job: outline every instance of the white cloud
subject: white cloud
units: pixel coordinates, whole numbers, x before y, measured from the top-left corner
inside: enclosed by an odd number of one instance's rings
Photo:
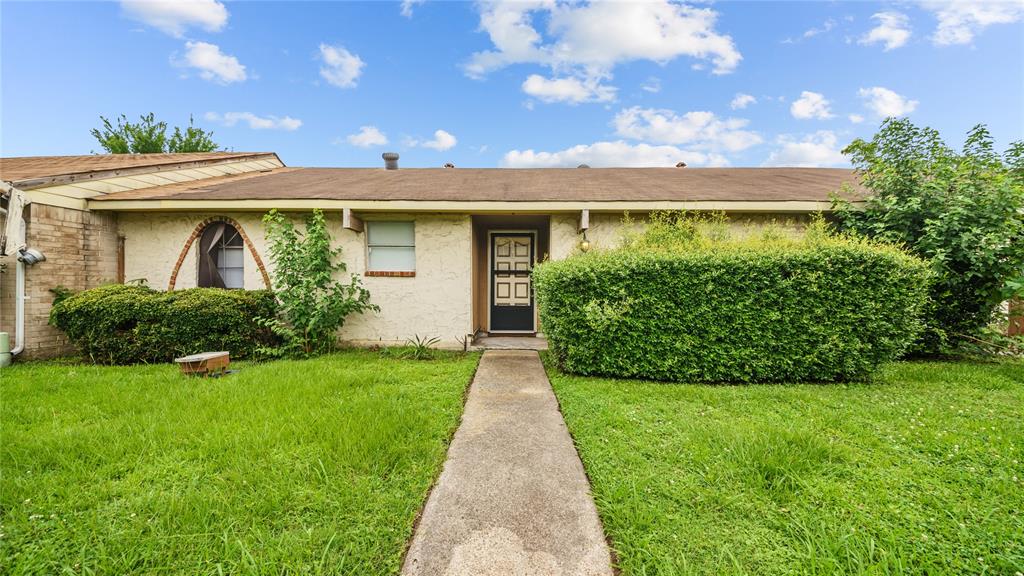
[[[730,107],[734,110],[740,109],[744,109],[751,104],[756,104],[757,100],[754,96],[743,93],[737,93],[730,103]]]
[[[575,167],[581,164],[586,164],[594,168],[605,167],[673,167],[681,160],[689,165],[722,166],[729,164],[725,157],[718,154],[684,150],[670,145],[655,146],[643,143],[633,144],[618,139],[618,141],[604,141],[574,146],[560,151],[550,152],[527,150],[513,150],[506,153],[501,162],[502,166],[512,168],[534,168]]]
[[[548,79],[536,74],[532,74],[522,84],[523,92],[544,102],[564,102],[575,104],[586,102],[603,102],[615,100],[616,88],[600,84],[598,79],[569,77]]]
[[[850,114],[849,113],[848,118],[851,123],[858,124],[863,122],[864,121],[864,117],[862,115],[858,114]]]
[[[662,0],[632,3],[618,2],[582,4],[541,0],[529,2],[500,0],[481,5],[481,28],[489,34],[497,50],[475,53],[465,68],[471,76],[481,76],[493,70],[515,63],[536,63],[553,67],[576,66],[607,72],[619,62],[642,59],[665,62],[684,55],[713,61],[717,73],[731,72],[742,58],[729,36],[720,35],[714,29],[717,13],[710,9],[693,7]],[[532,12],[546,12],[549,18],[547,31],[554,41],[547,44],[532,23]]]
[[[240,63],[236,57],[222,53],[218,46],[210,43],[195,41],[190,41],[186,43],[186,49],[184,58],[177,60],[172,59],[176,65],[198,69],[201,78],[223,84],[245,81],[248,77],[245,66]]]
[[[376,127],[368,125],[360,127],[359,132],[351,134],[346,137],[347,142],[352,145],[365,148],[376,146],[382,146],[388,144],[389,141],[385,134]]]
[[[837,146],[838,139],[832,131],[819,131],[799,138],[789,135],[783,135],[777,138],[776,143],[778,147],[773,151],[762,165],[767,166],[816,167],[825,167],[849,164]]]
[[[800,98],[795,101],[791,104],[790,110],[793,117],[799,119],[826,119],[834,117],[830,109],[830,103],[822,94],[809,91],[802,91]]]
[[[783,44],[796,44],[806,39],[809,39],[822,34],[828,33],[836,27],[837,23],[834,19],[830,18],[823,23],[821,27],[813,27],[804,31],[800,37],[795,39],[791,37],[787,37],[780,42]]]
[[[818,35],[831,31],[836,25],[835,20],[830,18],[826,20],[823,24],[821,28],[811,28],[807,30],[803,33],[803,38],[811,38]]]
[[[889,89],[877,86],[869,88],[861,88],[858,92],[859,97],[865,100],[865,105],[879,117],[902,116],[914,112],[919,102],[915,100],[911,100]]]
[[[340,88],[354,88],[365,64],[359,56],[351,53],[341,45],[333,46],[321,43],[319,47],[319,57],[323,64],[320,69],[320,75],[329,83]]]
[[[926,0],[922,3],[925,8],[935,13],[939,23],[932,37],[933,42],[938,45],[954,45],[971,43],[976,35],[991,25],[1017,23],[1024,15],[1024,3],[1019,0],[995,1]]]
[[[457,143],[457,138],[450,133],[444,130],[439,129],[434,132],[434,139],[425,141],[408,138],[404,142],[406,146],[415,147],[421,147],[430,148],[439,151],[445,151],[454,147]]]
[[[207,121],[216,122],[228,127],[234,126],[240,122],[244,122],[248,124],[249,128],[257,130],[264,130],[269,129],[278,130],[293,131],[302,126],[302,121],[289,116],[279,117],[271,115],[262,117],[249,112],[228,112],[221,114],[214,112],[207,112],[204,117]]]
[[[714,113],[705,111],[693,111],[680,115],[670,110],[633,107],[621,111],[615,116],[613,123],[619,136],[662,144],[687,144],[699,150],[725,150],[731,152],[741,151],[762,142],[762,138],[755,132],[743,130],[749,121],[735,118],[720,119]]]
[[[657,93],[661,91],[661,81],[659,78],[651,76],[641,85],[641,89],[647,92],[652,93]]]
[[[216,32],[223,29],[228,19],[228,12],[223,4],[215,0],[121,0],[121,7],[126,16],[154,27],[170,35],[181,38],[189,27],[197,27],[209,32]]]
[[[538,64],[550,68],[555,76],[583,77],[593,82],[610,79],[615,65],[635,60],[648,60],[664,64],[682,55],[710,61],[716,74],[729,73],[735,69],[742,57],[730,37],[715,31],[717,13],[709,8],[698,8],[665,0],[642,2],[594,2],[586,4],[554,0],[499,0],[478,4],[480,12],[480,28],[488,34],[495,49],[474,53],[464,67],[467,76],[480,79],[492,71],[514,64]],[[543,33],[533,26],[535,15],[545,19],[547,25]]]
[[[402,0],[400,9],[401,15],[407,18],[411,18],[413,15],[413,11],[414,7],[423,4],[426,0]]]
[[[878,43],[884,44],[884,50],[889,51],[904,46],[911,35],[908,17],[904,14],[892,11],[873,14],[871,18],[879,21],[878,25],[859,39],[858,43],[866,45]]]

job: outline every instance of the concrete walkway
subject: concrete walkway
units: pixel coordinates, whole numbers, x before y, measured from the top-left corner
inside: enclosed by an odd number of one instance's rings
[[[402,575],[471,575],[572,576],[611,575],[610,555],[582,466],[536,351],[498,351],[485,351],[471,386],[461,426],[455,435],[442,473],[427,502],[402,570]]]

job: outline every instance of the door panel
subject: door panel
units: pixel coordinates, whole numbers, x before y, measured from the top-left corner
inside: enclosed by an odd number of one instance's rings
[[[496,233],[491,236],[491,331],[532,331],[534,327],[534,303],[531,276],[535,253],[534,236],[528,233]]]

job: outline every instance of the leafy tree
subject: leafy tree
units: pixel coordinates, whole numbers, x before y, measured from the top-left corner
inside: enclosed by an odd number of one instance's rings
[[[346,272],[346,265],[339,259],[342,249],[331,247],[331,239],[323,212],[317,208],[306,219],[304,232],[298,231],[291,220],[274,209],[263,217],[269,247],[269,255],[274,265],[273,288],[280,305],[278,316],[263,322],[285,341],[281,348],[263,351],[271,355],[305,356],[330,351],[336,343],[336,334],[350,314],[380,309],[369,302],[370,294],[363,286],[358,275],[350,275],[347,282],[336,279],[336,274]]]
[[[192,116],[190,116],[188,126],[183,133],[179,127],[175,127],[174,132],[168,143],[168,152],[174,153],[197,152],[209,152],[217,150],[218,146],[212,139],[212,132],[208,132],[200,128],[195,127]]]
[[[142,115],[138,123],[130,122],[124,114],[118,117],[115,124],[105,117],[101,116],[102,128],[90,130],[92,135],[106,152],[113,154],[123,154],[201,152],[217,151],[218,146],[212,139],[212,133],[196,127],[191,116],[187,127],[183,133],[180,128],[176,127],[172,136],[168,139],[166,122],[155,120],[155,114]]]
[[[833,201],[842,228],[903,245],[931,262],[936,273],[930,292],[931,300],[927,318],[928,330],[920,344],[920,353],[941,353],[960,341],[977,336],[991,322],[1000,302],[1022,295],[1024,283],[1024,143],[1016,142],[1004,156],[995,152],[992,137],[984,125],[975,126],[969,133],[960,153],[947,146],[934,129],[917,127],[908,120],[891,118],[884,121],[878,133],[869,141],[857,139],[842,152],[850,157],[869,195],[860,207],[838,197]]]

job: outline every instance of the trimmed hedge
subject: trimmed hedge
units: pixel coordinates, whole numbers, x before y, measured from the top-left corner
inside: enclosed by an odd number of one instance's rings
[[[583,254],[537,266],[534,275],[542,325],[555,358],[565,371],[578,374],[694,382],[846,381],[864,379],[882,363],[898,358],[914,340],[921,327],[920,315],[927,298],[929,272],[924,262],[897,249],[852,239],[828,238],[806,243],[704,246],[676,252],[624,250]]]
[[[164,292],[137,285],[108,285],[80,292],[59,300],[51,310],[50,323],[65,332],[85,357],[97,363],[120,364],[167,362],[178,356],[204,351],[228,350],[235,357],[251,356],[259,346],[268,343],[269,334],[255,319],[273,317],[276,311],[276,301],[272,292],[265,290],[250,291],[201,288]]]

